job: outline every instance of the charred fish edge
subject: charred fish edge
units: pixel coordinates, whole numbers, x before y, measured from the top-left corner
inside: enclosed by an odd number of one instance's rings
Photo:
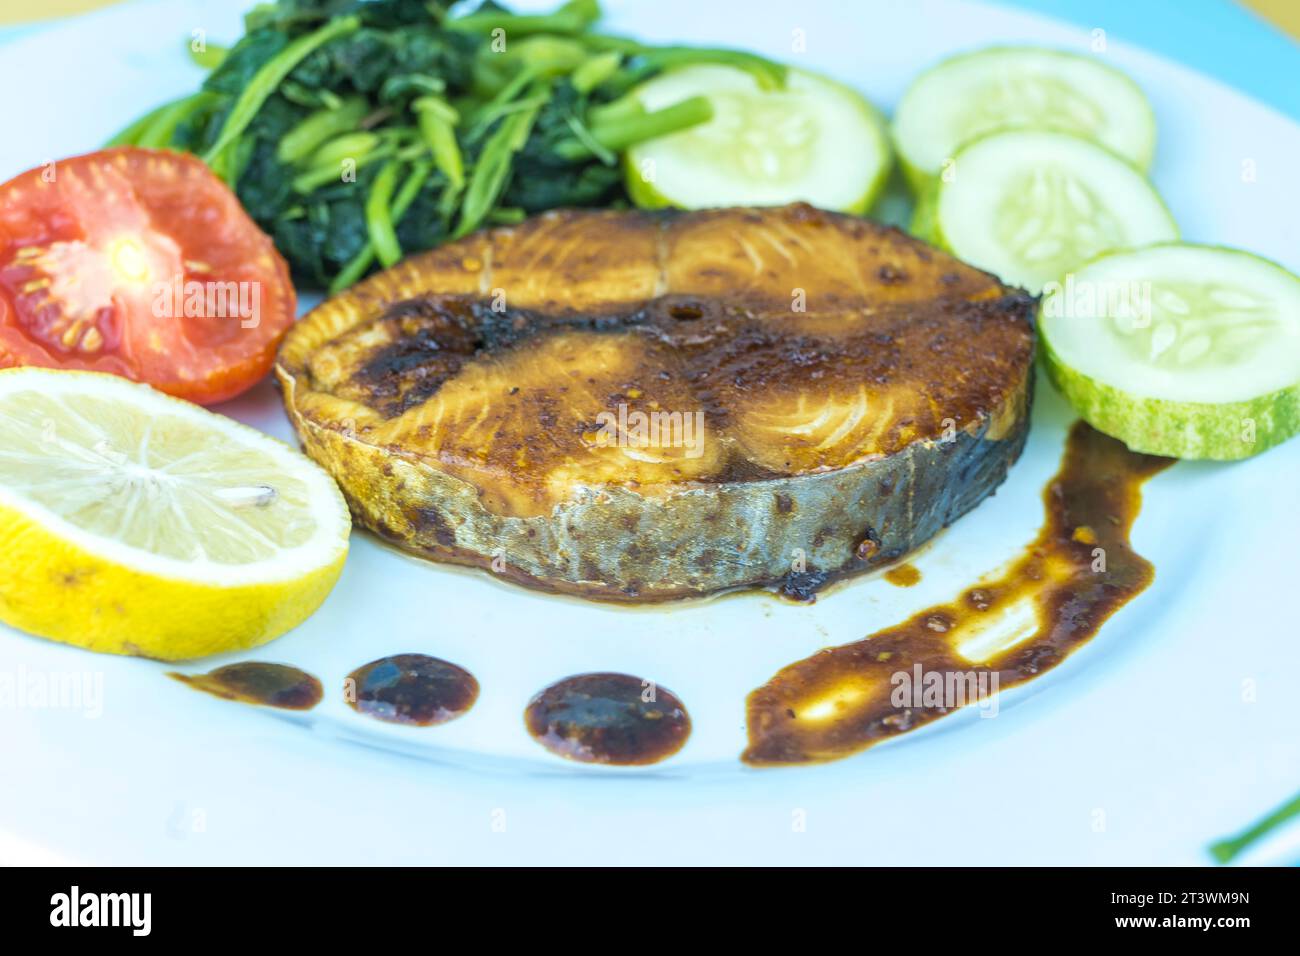
[[[418,460],[362,441],[344,429],[327,427],[303,415],[294,399],[295,377],[281,366],[276,367],[287,409],[307,454],[337,478],[357,521],[380,537],[405,550],[439,561],[484,569],[522,586],[594,600],[641,603],[682,599],[746,588],[774,587],[794,581],[799,589],[814,591],[832,581],[895,563],[995,492],[1022,451],[1028,432],[1033,382],[1033,364],[1003,406],[947,439],[917,442],[896,454],[818,474],[727,483],[682,485],[648,494],[621,487],[583,488],[548,514],[534,517],[503,516],[485,509],[474,486]]]

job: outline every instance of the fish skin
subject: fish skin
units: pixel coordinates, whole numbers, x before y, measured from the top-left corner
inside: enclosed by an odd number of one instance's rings
[[[667,212],[562,211],[473,236],[407,260],[313,309],[284,339],[276,369],[287,410],[307,453],[336,476],[359,522],[400,547],[435,560],[487,568],[524,586],[610,601],[657,601],[788,582],[800,568],[819,584],[896,561],[991,494],[1021,452],[1027,433],[1033,380],[1033,298],[889,227],[797,205],[782,208]],[[646,463],[616,449],[592,448],[581,429],[630,393],[685,411],[701,408],[713,430],[699,459],[667,454]],[[791,311],[795,289],[804,291],[806,312]],[[500,314],[487,306],[499,291],[508,305]]]

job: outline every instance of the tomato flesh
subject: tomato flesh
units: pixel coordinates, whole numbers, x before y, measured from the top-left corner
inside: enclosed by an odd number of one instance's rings
[[[296,314],[296,299],[286,264],[227,187],[201,161],[183,153],[120,147],[62,161],[29,171],[0,186],[0,366],[25,365],[106,371],[150,384],[171,394],[209,405],[233,397],[266,376],[277,344]]]

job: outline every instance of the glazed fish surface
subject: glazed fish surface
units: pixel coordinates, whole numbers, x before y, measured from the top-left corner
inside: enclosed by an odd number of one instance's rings
[[[801,205],[682,212],[562,211],[474,235],[407,260],[323,303],[288,332],[276,368],[286,407],[307,452],[338,480],[359,522],[395,544],[435,560],[482,567],[527,586],[603,600],[655,601],[765,585],[805,595],[829,580],[895,561],[993,493],[1024,446],[1032,392],[1035,299],[894,229]]]

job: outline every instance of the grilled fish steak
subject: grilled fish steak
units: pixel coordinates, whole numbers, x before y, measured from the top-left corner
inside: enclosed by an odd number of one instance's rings
[[[775,209],[725,209],[693,212],[563,211],[474,235],[405,261],[320,305],[288,332],[276,368],[288,412],[307,452],[336,477],[360,522],[392,542],[435,560],[485,567],[525,585],[598,599],[652,601],[776,583],[797,594],[833,578],[897,560],[992,493],[1024,446],[1033,376],[1032,298],[892,228],[795,204]]]

